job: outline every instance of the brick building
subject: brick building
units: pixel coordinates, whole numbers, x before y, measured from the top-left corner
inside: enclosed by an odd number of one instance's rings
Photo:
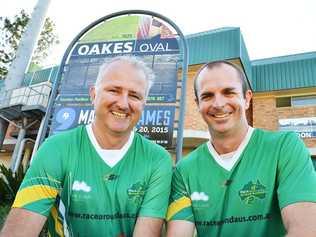
[[[256,127],[271,130],[294,130],[301,136],[315,161],[316,161],[316,52],[306,53],[251,61],[248,55],[246,45],[243,39],[240,29],[235,27],[229,27],[190,35],[186,36],[189,50],[189,66],[187,82],[185,122],[184,127],[184,138],[183,153],[186,154],[200,144],[208,139],[207,126],[202,120],[199,114],[194,100],[193,83],[193,78],[198,69],[205,63],[217,60],[228,60],[237,65],[243,70],[253,90],[254,94],[251,106],[248,112],[248,117],[249,123]],[[0,162],[6,162],[7,164],[14,142],[7,141],[2,154],[0,154]],[[41,83],[48,79],[48,74],[39,72],[40,78],[37,80]],[[31,156],[29,151],[26,156]]]
[[[184,147],[184,153],[190,151],[204,140],[208,139],[207,128],[199,115],[194,101],[193,84],[193,78],[198,69],[206,62],[218,60],[228,60],[240,66],[251,85],[254,95],[251,107],[248,112],[248,120],[254,127],[272,130],[292,130],[297,132],[308,148],[313,158],[314,164],[316,164],[316,52],[306,53],[251,61],[248,56],[246,46],[239,28],[224,28],[216,30],[187,36],[190,57],[187,87],[187,103],[185,116]]]

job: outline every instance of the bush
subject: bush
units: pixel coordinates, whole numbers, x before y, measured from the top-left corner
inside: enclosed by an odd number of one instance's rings
[[[10,209],[10,206],[8,205],[0,205],[0,230],[1,230],[7,215]]]
[[[16,172],[15,173],[11,172],[13,171],[2,164],[0,166],[0,229],[1,231],[3,225],[12,205],[15,198],[17,192],[25,175],[26,171],[21,164]],[[44,237],[48,236],[47,230],[47,226],[45,225],[39,236]]]
[[[6,217],[10,210],[10,208],[15,198],[17,192],[23,179],[25,174],[25,170],[24,170],[22,165],[19,167],[16,173],[14,173],[8,168],[2,164],[0,166],[0,230],[6,218]]]
[[[12,170],[1,164],[0,167],[0,203],[3,205],[7,205],[11,206],[13,202],[17,192],[25,175],[25,171],[22,165],[20,165],[17,171],[18,172],[13,173]]]

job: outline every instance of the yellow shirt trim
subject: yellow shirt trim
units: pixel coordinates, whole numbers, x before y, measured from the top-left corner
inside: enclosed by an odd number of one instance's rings
[[[181,210],[187,207],[191,206],[191,199],[185,196],[181,198],[176,200],[170,204],[168,209],[167,216],[167,221],[168,221],[177,213]]]
[[[27,187],[23,189],[18,192],[12,207],[22,207],[28,204],[39,200],[51,198],[56,198],[56,197],[58,193],[58,189],[45,185],[36,185],[28,187]]]
[[[55,231],[60,237],[64,237],[63,226],[60,222],[58,217],[58,213],[56,208],[55,206],[51,209],[51,213],[54,220],[55,226]]]

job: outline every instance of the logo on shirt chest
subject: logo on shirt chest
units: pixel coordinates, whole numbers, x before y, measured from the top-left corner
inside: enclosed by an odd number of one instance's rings
[[[192,201],[200,201],[205,202],[209,200],[209,196],[203,192],[193,192],[190,197]]]
[[[262,185],[258,179],[257,182],[254,182],[250,181],[246,184],[244,186],[239,192],[239,195],[242,201],[243,201],[247,204],[253,204],[253,202],[257,199],[264,199],[266,196],[266,188],[263,184]]]
[[[140,204],[145,194],[146,189],[145,187],[145,183],[143,183],[139,181],[131,185],[127,190],[127,194],[129,199],[131,200],[136,204]]]
[[[92,189],[85,181],[81,181],[75,180],[72,186],[72,190],[71,197],[72,201],[79,202],[86,202],[90,200],[91,198],[91,193]]]
[[[108,175],[104,175],[103,180],[106,181],[112,181],[118,179],[119,175],[113,174],[106,174]]]
[[[74,181],[73,185],[72,186],[72,190],[75,191],[80,191],[85,192],[87,193],[91,191],[91,187],[84,181],[76,181],[78,180]]]

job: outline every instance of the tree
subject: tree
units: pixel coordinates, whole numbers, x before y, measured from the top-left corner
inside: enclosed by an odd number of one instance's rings
[[[7,75],[10,64],[14,60],[19,43],[23,33],[30,19],[29,15],[23,10],[11,20],[7,17],[0,17],[0,75],[0,79],[4,79]],[[55,32],[55,24],[50,18],[46,18],[42,32],[40,34],[37,46],[34,52],[31,60],[32,64],[40,65],[47,56],[50,48],[52,46],[59,43],[57,34]]]

